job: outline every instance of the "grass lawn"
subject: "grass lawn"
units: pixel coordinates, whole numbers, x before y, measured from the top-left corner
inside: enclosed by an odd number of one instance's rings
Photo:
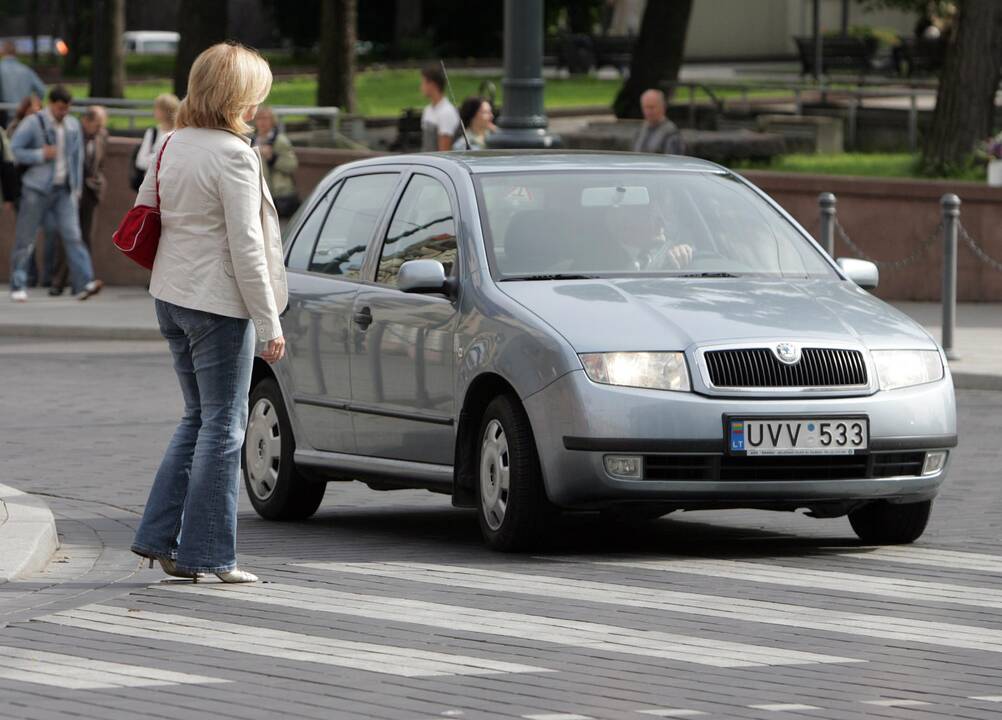
[[[425,103],[418,89],[420,77],[418,69],[379,69],[359,72],[356,76],[357,111],[363,116],[396,116],[406,107],[421,108]],[[620,79],[601,79],[590,76],[546,80],[544,101],[547,109],[583,106],[610,106],[621,84]],[[312,75],[279,77],[274,83],[269,104],[310,106],[315,104],[316,92],[316,80]],[[492,82],[496,88],[498,102],[504,101],[500,75],[488,78],[456,70],[450,76],[457,102],[470,95],[477,94],[482,84]],[[171,84],[168,79],[131,83],[126,86],[126,98],[137,100],[151,100],[159,94],[170,90]],[[760,89],[749,92],[749,97],[784,96],[784,90]],[[87,85],[84,81],[69,84],[75,96],[84,98],[87,94]],[[732,99],[740,97],[739,90],[719,90],[714,93],[720,98]],[[128,126],[128,119],[115,118],[112,127],[121,128]],[[683,103],[688,101],[688,90],[681,89],[676,102]],[[708,99],[701,90],[696,93],[696,100]],[[152,123],[137,119],[137,126],[142,127]]]
[[[787,172],[893,178],[920,178],[924,177],[918,172],[918,156],[908,153],[845,153],[825,155],[795,154],[781,156],[768,163],[744,163],[740,169],[760,169]],[[978,181],[985,181],[985,169],[979,165],[952,176],[953,179]]]

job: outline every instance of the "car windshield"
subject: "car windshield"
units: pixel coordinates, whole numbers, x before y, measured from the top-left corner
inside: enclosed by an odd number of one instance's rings
[[[791,278],[837,277],[829,264],[789,221],[743,183],[728,174],[660,171],[640,172],[556,172],[485,174],[478,176],[483,227],[496,273],[500,279],[555,279],[647,275],[689,277],[728,277],[749,275]]]

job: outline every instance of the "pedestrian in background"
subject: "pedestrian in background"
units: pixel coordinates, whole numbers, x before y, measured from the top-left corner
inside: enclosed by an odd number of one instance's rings
[[[685,145],[678,127],[667,118],[667,99],[664,93],[658,89],[649,89],[642,94],[640,99],[644,122],[635,139],[633,150],[637,152],[680,155],[685,153]]]
[[[79,221],[82,241],[88,250],[92,251],[91,238],[96,208],[100,204],[106,184],[103,169],[107,140],[107,113],[103,106],[94,105],[87,108],[80,120],[84,138],[83,184],[79,205]],[[54,238],[50,241],[47,227],[46,260],[50,252],[58,253],[58,260],[49,291],[49,296],[58,296],[62,294],[68,278],[68,266],[65,260],[65,253],[59,253],[59,247]]]
[[[131,551],[160,563],[167,574],[191,578],[211,572],[227,583],[255,582],[257,577],[236,567],[236,531],[242,445],[248,416],[248,399],[256,336],[264,345],[263,360],[274,363],[284,355],[285,343],[278,314],[287,306],[288,295],[278,217],[266,185],[260,155],[248,145],[249,123],[271,90],[272,74],[262,55],[233,42],[211,46],[196,58],[189,73],[188,93],[179,110],[176,131],[165,140],[159,172],[159,200],[162,228],[150,284],[161,332],[169,344],[184,403],[184,413],[156,475]],[[135,204],[157,206],[157,172],[145,177]]]
[[[460,118],[466,134],[461,133],[453,143],[452,150],[482,150],[487,148],[487,136],[496,130],[494,123],[494,114],[490,102],[481,97],[469,97],[461,105],[459,111]]]
[[[104,283],[94,278],[90,255],[81,239],[78,212],[78,202],[83,188],[83,136],[79,122],[69,114],[72,97],[64,86],[55,86],[49,93],[47,109],[31,116],[19,124],[11,143],[17,163],[27,167],[22,179],[22,194],[19,202],[10,272],[11,298],[16,302],[25,302],[28,267],[37,233],[47,213],[53,213],[69,266],[72,289],[80,300],[85,300],[100,291]]]
[[[40,99],[45,96],[45,85],[33,70],[19,61],[16,56],[16,47],[12,41],[4,41],[0,46],[0,101],[15,105],[20,103],[26,98],[33,95]],[[9,118],[7,111],[0,111],[0,127],[7,127]]]
[[[430,102],[423,110],[421,119],[422,137],[422,151],[446,151],[452,148],[456,135],[459,131],[461,122],[459,114],[455,107],[445,96],[445,74],[439,66],[428,66],[421,71],[421,92]]]
[[[290,218],[301,205],[295,182],[294,174],[298,166],[298,161],[291,142],[285,134],[279,131],[273,111],[269,106],[259,108],[254,121],[256,130],[252,140],[252,147],[257,147],[264,162],[263,167],[266,182],[280,218]]]
[[[165,93],[156,97],[153,104],[153,113],[156,125],[145,131],[140,146],[134,151],[130,179],[132,189],[138,191],[147,171],[158,155],[161,146],[166,135],[174,129],[180,102],[176,95]]]

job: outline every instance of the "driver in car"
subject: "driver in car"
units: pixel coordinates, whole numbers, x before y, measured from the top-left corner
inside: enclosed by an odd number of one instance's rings
[[[683,243],[672,243],[666,237],[663,223],[649,204],[641,205],[610,206],[605,214],[606,230],[615,241],[606,246],[610,252],[605,260],[609,270],[623,270],[641,272],[684,269],[692,263],[694,250],[691,245]]]

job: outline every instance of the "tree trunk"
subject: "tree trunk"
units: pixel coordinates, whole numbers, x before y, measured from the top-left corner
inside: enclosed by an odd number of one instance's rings
[[[122,44],[122,36],[125,25],[125,0],[95,0],[93,18],[94,33],[90,87],[90,97],[102,97],[119,98],[124,97],[124,50]]]
[[[226,39],[228,26],[227,2],[223,0],[181,0],[178,5],[178,20],[177,27],[180,37],[175,63],[174,78],[174,92],[180,99],[186,95],[189,71],[196,57],[207,48]]]
[[[63,60],[63,73],[68,74],[74,74],[79,67],[81,58],[92,53],[93,32],[87,32],[93,25],[93,2],[89,0],[61,0],[59,6],[65,22],[65,38],[68,48],[67,54]]]
[[[922,168],[927,174],[942,175],[962,167],[968,162],[977,142],[991,135],[995,110],[994,101],[1002,69],[1002,4],[996,0],[963,0],[958,6],[956,21],[948,36],[944,64],[940,79],[932,125],[922,144]]]
[[[395,57],[403,57],[407,40],[420,37],[422,32],[423,8],[423,0],[396,0],[393,33],[393,45]]]
[[[355,105],[354,82],[356,33],[357,19],[357,0],[322,0],[318,77],[317,102],[318,106],[336,106],[353,113]]]
[[[660,87],[663,82],[676,80],[682,61],[687,31],[693,0],[649,0],[646,6],[632,57],[629,76],[621,88],[613,104],[613,110],[618,118],[641,118],[639,96],[647,89]]]

